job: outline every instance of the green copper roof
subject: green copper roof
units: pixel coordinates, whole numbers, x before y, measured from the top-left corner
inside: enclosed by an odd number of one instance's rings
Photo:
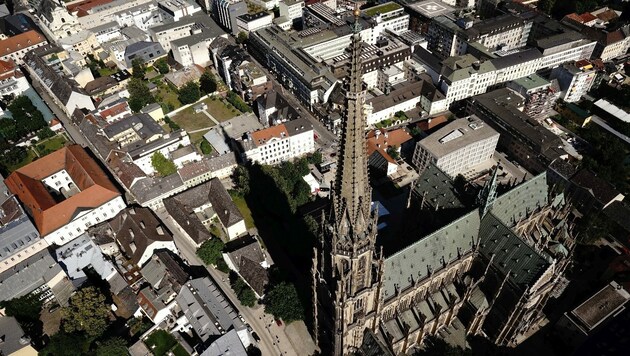
[[[402,250],[385,259],[384,284],[384,296],[386,300],[394,296],[397,290],[401,291],[411,286],[414,280],[423,280],[429,276],[430,271],[436,272],[442,269],[448,263],[457,259],[462,255],[470,251],[477,239],[480,225],[478,211],[475,209],[449,224],[424,237]]]
[[[510,227],[514,226],[518,221],[526,217],[537,209],[547,204],[548,196],[548,186],[545,172],[525,182],[496,198],[491,211],[501,222]]]

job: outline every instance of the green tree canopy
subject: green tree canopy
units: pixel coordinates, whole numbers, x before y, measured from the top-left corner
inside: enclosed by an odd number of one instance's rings
[[[183,87],[179,89],[179,94],[178,98],[182,104],[190,104],[195,102],[200,99],[201,95],[199,84],[193,81],[189,81],[191,82],[186,83]]]
[[[235,93],[231,91],[230,91],[227,96],[226,100],[236,108],[242,112],[250,112],[252,111],[250,107],[242,100],[240,96]]]
[[[39,351],[39,355],[44,356],[74,356],[83,354],[85,344],[88,342],[87,338],[83,335],[75,333],[68,333],[61,331],[52,336],[47,344],[43,349]]]
[[[96,356],[125,356],[129,354],[128,351],[127,344],[125,340],[119,337],[115,337],[105,341],[101,343],[97,343]]]
[[[132,61],[132,74],[133,78],[142,79],[143,79],[146,73],[146,67],[142,59],[140,58],[134,58]]]
[[[21,95],[15,98],[7,107],[12,114],[12,118],[7,117],[0,119],[0,135],[7,140],[18,141],[26,137],[29,133],[38,131],[40,129],[47,126],[42,114],[33,104],[29,97]]]
[[[304,317],[304,309],[299,299],[297,291],[294,285],[287,282],[281,282],[271,288],[264,298],[265,312],[271,314],[276,318],[284,320],[287,323],[298,320],[302,320]]]
[[[129,94],[130,96],[128,102],[130,108],[134,113],[138,112],[148,104],[155,102],[155,99],[151,93],[146,83],[141,79],[133,77],[129,80],[128,87]]]
[[[222,251],[225,245],[219,238],[215,237],[206,241],[198,248],[196,252],[198,257],[207,265],[217,265],[218,260],[222,258]]]
[[[69,306],[63,309],[63,324],[64,330],[68,333],[79,332],[83,332],[91,337],[95,337],[99,336],[103,333],[107,326],[110,313],[109,308],[105,302],[105,296],[98,291],[95,287],[87,287],[76,292],[70,299]]]
[[[242,304],[247,307],[253,307],[256,303],[257,299],[255,294],[251,288],[245,282],[241,277],[234,272],[230,272],[230,284],[233,290]]]
[[[211,72],[207,71],[205,71],[200,78],[200,88],[201,92],[205,94],[209,94],[215,92],[217,88],[217,84],[215,79]]]
[[[237,38],[236,40],[238,44],[242,44],[246,42],[248,39],[248,35],[246,32],[242,31],[238,33]]]
[[[167,159],[161,152],[157,151],[151,156],[151,162],[153,167],[157,172],[161,176],[168,176],[177,172],[177,167],[172,161]]]
[[[169,73],[170,69],[170,68],[167,62],[166,58],[160,58],[155,62],[153,66],[157,69],[160,74],[165,74]]]
[[[232,179],[235,185],[235,190],[239,195],[244,196],[249,193],[250,188],[249,181],[250,179],[249,172],[246,167],[242,166],[243,165],[238,165],[234,171],[232,175]]]

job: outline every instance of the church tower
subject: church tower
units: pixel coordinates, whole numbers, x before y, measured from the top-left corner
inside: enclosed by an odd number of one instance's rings
[[[350,49],[351,55],[349,79],[345,86],[346,102],[346,110],[343,122],[336,178],[331,196],[331,209],[322,219],[321,245],[316,249],[313,264],[314,325],[316,329],[316,340],[323,352],[328,352],[335,355],[342,355],[350,353],[361,345],[366,327],[374,330],[378,324],[382,263],[382,253],[375,252],[375,243],[377,231],[377,212],[371,208],[371,189],[368,178],[365,130],[366,122],[363,107],[365,100],[365,92],[362,81],[361,42],[358,7],[354,12],[353,34]]]

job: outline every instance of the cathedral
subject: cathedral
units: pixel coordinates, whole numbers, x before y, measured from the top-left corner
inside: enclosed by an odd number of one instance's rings
[[[366,95],[362,82],[360,26],[356,9],[352,32],[350,72],[345,85],[345,107],[336,176],[329,209],[322,216],[320,241],[314,250],[312,271],[313,321],[315,340],[323,354],[341,355],[352,354],[380,355],[409,354],[421,347],[425,338],[431,335],[443,337],[457,331],[466,336],[481,335],[497,345],[516,346],[544,320],[543,309],[549,299],[562,292],[563,277],[574,243],[569,207],[562,194],[553,195],[544,173],[519,184],[504,186],[498,184],[498,167],[494,169],[482,190],[472,193],[455,182],[435,166],[429,166],[411,186],[404,218],[405,226],[394,238],[379,239],[377,205],[372,203],[372,190],[369,182],[363,106]]]

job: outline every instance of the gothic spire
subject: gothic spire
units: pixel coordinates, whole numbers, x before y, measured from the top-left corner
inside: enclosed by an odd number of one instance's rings
[[[365,222],[369,220],[371,199],[371,190],[368,182],[365,131],[366,123],[363,108],[365,93],[362,82],[361,43],[359,16],[360,12],[357,7],[354,12],[354,21],[351,26],[353,33],[350,49],[351,53],[349,80],[346,87],[346,110],[342,130],[339,159],[334,195],[334,209],[337,216],[337,221],[348,227],[356,234],[366,229]]]
[[[487,182],[479,193],[477,199],[482,217],[490,210],[496,198],[497,192],[497,180],[499,168],[499,165],[497,165],[494,170],[492,174],[491,179]]]

